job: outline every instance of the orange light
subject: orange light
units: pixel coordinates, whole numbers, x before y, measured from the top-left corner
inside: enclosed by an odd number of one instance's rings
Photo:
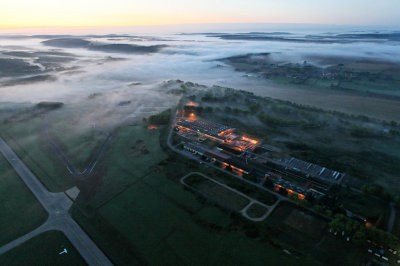
[[[150,130],[154,130],[158,129],[158,126],[154,125],[149,125],[147,128]]]
[[[191,101],[192,102],[187,103],[186,106],[198,106],[198,104]]]
[[[243,136],[242,135],[242,140],[247,141],[253,144],[257,144],[258,142],[259,141]]]
[[[197,119],[195,113],[190,113],[189,116],[189,120],[191,121],[195,121]]]
[[[243,174],[243,170],[241,169],[237,169],[233,168],[232,171],[236,174],[242,176]]]
[[[305,199],[305,195],[301,194],[298,194],[298,198],[302,200]]]

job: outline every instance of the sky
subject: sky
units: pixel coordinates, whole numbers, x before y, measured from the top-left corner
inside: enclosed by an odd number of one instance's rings
[[[170,0],[74,0],[0,0],[0,28],[4,29],[24,27],[58,27],[115,26],[165,25],[172,24],[215,23],[304,23],[319,24],[358,25],[400,25],[400,0],[301,0]]]

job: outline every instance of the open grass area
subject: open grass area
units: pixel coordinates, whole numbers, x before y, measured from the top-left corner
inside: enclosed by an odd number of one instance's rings
[[[246,198],[232,190],[204,177],[195,174],[188,177],[184,180],[184,183],[193,188],[197,192],[204,197],[209,200],[225,208],[238,212],[248,205],[250,201]]]
[[[326,226],[326,222],[319,219],[316,219],[313,215],[309,214],[297,209],[295,209],[291,211],[291,212],[285,219],[283,222],[290,227],[308,235],[312,237],[317,237],[321,235]]]
[[[59,148],[66,156],[78,171],[83,171],[90,163],[94,156],[100,148],[106,139],[108,133],[98,131],[92,128],[71,128],[70,124],[57,122],[50,122],[49,131],[49,136],[51,140],[55,142]]]
[[[99,206],[116,195],[141,178],[151,173],[152,168],[167,157],[159,145],[159,130],[150,130],[142,126],[123,126],[116,131],[110,144],[110,147],[99,164],[100,179],[96,181],[96,186],[100,186],[94,200],[90,203],[94,207]]]
[[[83,259],[62,232],[58,231],[49,231],[39,235],[32,239],[0,256],[0,264],[3,265],[74,265],[87,265]],[[58,254],[67,248],[68,254]]]
[[[136,245],[136,249],[146,258],[151,265],[180,265],[187,264],[194,265],[237,264],[264,265],[265,261],[269,261],[270,265],[275,265],[279,263],[290,263],[291,259],[285,256],[283,252],[274,250],[267,246],[256,241],[248,239],[242,234],[238,232],[226,232],[209,228],[195,222],[192,217],[191,212],[180,206],[171,198],[165,196],[163,188],[159,192],[145,182],[140,182],[100,209],[100,213],[118,230],[123,232]],[[186,199],[196,198],[189,192],[184,192]],[[215,209],[220,216],[229,215]]]
[[[69,173],[67,169],[55,155],[48,145],[43,137],[41,129],[42,123],[42,117],[34,117],[26,120],[9,123],[2,123],[0,126],[0,135],[38,178],[50,191],[55,192],[64,191],[75,185],[74,179]]]
[[[114,264],[131,265],[143,264],[158,265],[223,265],[265,265],[266,260],[269,265],[292,264],[307,265],[319,265],[313,258],[304,257],[300,260],[293,256],[286,254],[281,250],[285,247],[275,245],[275,241],[269,238],[270,231],[264,236],[254,236],[254,227],[258,226],[262,230],[267,227],[265,221],[261,223],[254,223],[241,216],[214,206],[209,201],[187,189],[179,182],[181,177],[192,171],[199,171],[214,178],[232,180],[237,185],[243,182],[197,162],[159,148],[166,159],[147,166],[142,176],[136,176],[131,164],[120,154],[110,149],[106,160],[114,156],[125,162],[124,168],[116,168],[113,177],[107,181],[110,188],[114,186],[122,187],[121,191],[110,196],[106,191],[99,190],[97,197],[109,199],[101,204],[91,204],[97,199],[89,200],[89,207],[80,200],[72,212],[73,216],[112,260]],[[136,130],[143,130],[134,127],[119,132],[126,132],[123,141],[142,150],[144,145],[147,147],[146,141],[137,142],[135,135]],[[146,134],[154,144],[156,136],[163,144],[167,131],[161,130],[153,136]],[[129,152],[130,145],[118,144],[118,138],[114,138],[114,146],[121,145],[119,149],[135,155],[137,149]],[[124,186],[120,186],[121,176],[131,181]],[[251,190],[259,188],[247,187]],[[138,170],[143,170],[143,164]]]
[[[365,251],[361,250],[355,245],[347,242],[341,238],[335,238],[326,230],[328,222],[325,218],[320,217],[306,210],[287,202],[282,202],[265,221],[267,225],[273,228],[271,232],[273,238],[276,242],[290,246],[292,252],[300,253],[307,257],[311,257],[323,265],[361,265],[367,262]]]
[[[305,210],[299,209],[291,203],[286,202],[282,202],[273,212],[266,222],[274,226],[280,225],[279,226],[286,236],[286,234],[292,234],[292,237],[299,234],[307,237],[303,240],[309,239],[311,244],[313,240],[319,240],[322,236],[323,231],[327,225],[327,221],[321,218],[316,216],[310,212]]]
[[[126,169],[137,165],[126,163],[124,168],[115,169],[114,179],[108,180],[110,187],[115,183],[120,186],[120,176],[131,178],[131,183],[104,203],[88,212],[84,209],[79,209],[81,204],[76,205],[72,212],[74,217],[111,259],[113,263],[123,265],[142,265],[146,263],[153,265],[218,265],[223,264],[264,265],[266,260],[271,265],[277,265],[281,263],[292,264],[299,262],[293,257],[289,256],[280,250],[256,239],[248,238],[243,231],[238,229],[232,219],[241,219],[229,212],[213,206],[201,197],[186,189],[178,182],[182,176],[200,167],[206,173],[211,173],[215,171],[178,155],[172,155],[161,162],[155,160],[153,164],[145,166],[141,165],[143,176],[135,176],[133,168],[127,175]],[[140,128],[132,127],[125,130],[124,142],[136,145],[138,139],[148,139],[156,144],[155,138],[161,137],[156,130],[154,135],[147,134]],[[129,154],[130,145],[121,144],[120,149],[124,150]],[[120,153],[106,157],[118,156],[122,160],[126,160]],[[137,130],[144,134],[136,138]],[[158,146],[161,156],[166,156]],[[103,197],[101,190],[98,196]],[[142,149],[142,141],[138,147]],[[111,148],[110,155],[114,152]]]
[[[268,209],[261,205],[257,203],[253,203],[247,210],[246,212],[250,218],[260,218],[266,214],[268,210]]]
[[[229,186],[243,193],[252,198],[261,202],[267,205],[272,205],[277,201],[277,197],[273,194],[269,192],[256,187],[252,185],[246,183],[234,177],[230,176],[227,175],[215,170],[212,175],[208,175],[211,177],[216,180]]]
[[[356,265],[364,265],[368,262],[366,250],[358,248],[354,244],[347,242],[343,239],[335,237],[331,235],[325,235],[321,240],[311,251],[313,256],[325,265],[347,265],[351,266]]]
[[[0,153],[0,218],[0,246],[1,246],[33,230],[46,221],[47,217],[47,213],[41,206],[17,174],[2,155]]]

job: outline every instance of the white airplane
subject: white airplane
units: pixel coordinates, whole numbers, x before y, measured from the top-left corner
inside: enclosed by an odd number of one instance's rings
[[[67,249],[64,249],[63,251],[58,254],[60,255],[65,253],[66,255],[68,253]]]

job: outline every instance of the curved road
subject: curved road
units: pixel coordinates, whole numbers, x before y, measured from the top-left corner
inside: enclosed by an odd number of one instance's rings
[[[43,232],[50,230],[57,230],[62,231],[88,264],[91,265],[113,265],[104,254],[90,238],[72,218],[68,212],[73,202],[63,193],[50,193],[10,148],[4,140],[0,136],[0,151],[12,166],[46,211],[48,212],[49,216],[46,222],[41,226],[29,233],[9,243],[4,246],[0,247],[0,254],[2,254]]]

